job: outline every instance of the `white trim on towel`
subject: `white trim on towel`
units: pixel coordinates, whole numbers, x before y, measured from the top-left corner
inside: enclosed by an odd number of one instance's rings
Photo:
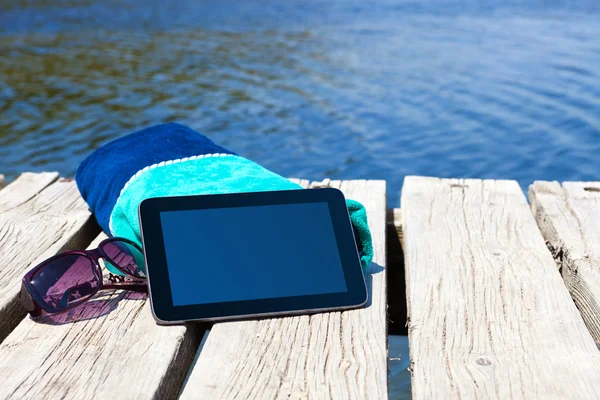
[[[117,205],[121,197],[127,188],[133,181],[146,172],[153,169],[160,167],[167,166],[173,164],[196,160],[199,159],[211,157],[219,157],[232,156],[235,154],[217,153],[212,153],[210,154],[206,154],[165,161],[148,166],[145,167],[134,174],[125,184],[121,190],[117,199],[115,203],[115,207]],[[113,207],[109,220],[109,228],[110,232],[114,235],[113,225],[112,220],[112,212],[115,208]]]

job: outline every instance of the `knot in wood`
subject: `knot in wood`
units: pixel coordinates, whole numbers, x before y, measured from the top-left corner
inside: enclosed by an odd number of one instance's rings
[[[478,365],[483,366],[489,366],[493,363],[492,362],[489,358],[485,357],[478,357],[475,359],[475,363]]]

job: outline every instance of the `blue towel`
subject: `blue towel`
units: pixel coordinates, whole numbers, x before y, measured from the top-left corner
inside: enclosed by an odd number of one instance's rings
[[[170,123],[151,127],[132,133],[110,142],[92,153],[78,167],[75,178],[79,191],[105,233],[110,236],[125,237],[141,245],[141,239],[138,215],[138,207],[142,200],[153,197],[301,189],[302,187],[245,158],[217,145],[205,136],[180,124]],[[373,259],[373,249],[364,205],[347,198],[347,204],[361,254],[361,264],[365,269]],[[114,274],[119,272],[108,266]]]

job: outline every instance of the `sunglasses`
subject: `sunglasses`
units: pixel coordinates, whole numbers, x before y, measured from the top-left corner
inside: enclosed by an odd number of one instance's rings
[[[143,253],[141,248],[133,242],[124,238],[110,238],[101,242],[97,248],[92,250],[79,250],[63,252],[44,261],[33,268],[23,278],[19,300],[32,317],[63,312],[76,307],[89,300],[101,289],[121,289],[139,292],[147,292],[146,276],[143,270]],[[108,263],[123,275],[109,274],[109,281],[104,283],[100,259]]]

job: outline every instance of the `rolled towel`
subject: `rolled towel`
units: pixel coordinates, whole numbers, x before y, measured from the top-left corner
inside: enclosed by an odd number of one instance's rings
[[[127,238],[141,245],[141,238],[138,214],[139,204],[145,199],[155,197],[303,189],[301,186],[239,155],[216,144],[205,136],[185,126],[175,123],[155,125],[127,135],[106,144],[92,153],[78,166],[75,177],[80,192],[100,226],[107,235]],[[355,200],[347,199],[347,204],[357,243],[363,269],[367,268],[373,257],[372,237],[367,222],[367,215],[364,206]],[[111,266],[106,265],[112,273],[120,273]]]

